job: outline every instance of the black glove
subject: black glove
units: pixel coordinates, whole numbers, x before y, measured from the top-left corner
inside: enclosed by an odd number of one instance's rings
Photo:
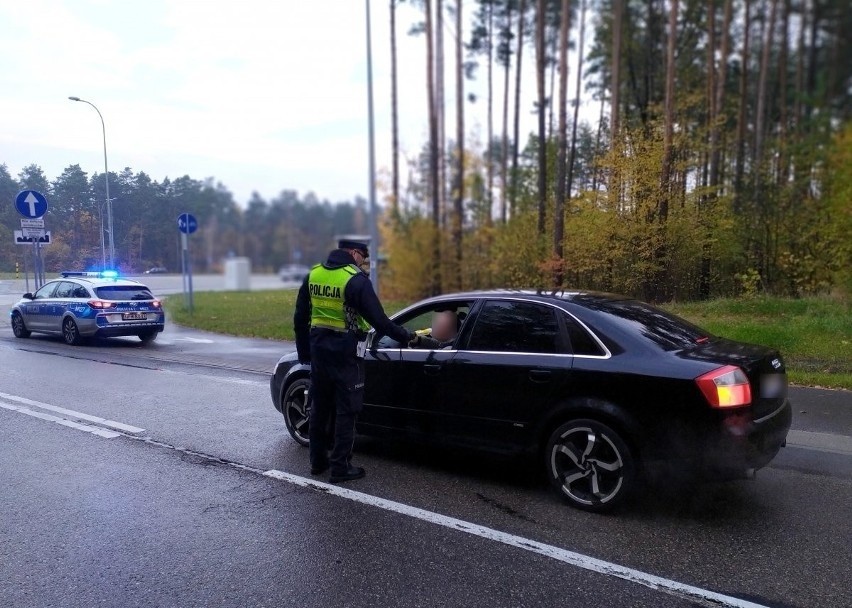
[[[407,344],[410,347],[418,347],[420,340],[420,336],[415,332],[409,332],[409,338]]]

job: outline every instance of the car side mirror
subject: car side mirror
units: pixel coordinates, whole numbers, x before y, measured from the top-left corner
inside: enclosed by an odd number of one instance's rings
[[[29,292],[28,292],[23,295],[23,299],[26,299],[33,300],[34,298],[33,294]]]

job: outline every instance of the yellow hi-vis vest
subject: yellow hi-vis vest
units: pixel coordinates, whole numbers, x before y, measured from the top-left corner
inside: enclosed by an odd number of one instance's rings
[[[308,279],[311,302],[311,327],[318,327],[346,331],[367,330],[369,326],[356,311],[345,304],[344,300],[345,288],[349,281],[361,271],[353,265],[349,265],[333,269],[326,268],[321,263],[312,268]]]

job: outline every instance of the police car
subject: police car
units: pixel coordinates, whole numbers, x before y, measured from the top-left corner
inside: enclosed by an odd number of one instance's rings
[[[161,303],[144,284],[131,280],[118,278],[117,273],[113,271],[97,272],[61,272],[61,278],[47,282],[35,293],[27,293],[10,311],[13,334],[18,338],[28,338],[33,332],[60,335],[68,345],[79,345],[88,337],[138,336],[141,341],[146,343],[155,340],[158,333],[164,330],[165,315]]]

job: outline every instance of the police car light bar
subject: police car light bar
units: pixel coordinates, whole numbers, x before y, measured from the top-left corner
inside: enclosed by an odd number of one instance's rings
[[[63,271],[60,273],[63,278],[72,277],[87,277],[110,278],[115,278],[118,276],[118,272],[113,270],[105,270],[103,271]]]

